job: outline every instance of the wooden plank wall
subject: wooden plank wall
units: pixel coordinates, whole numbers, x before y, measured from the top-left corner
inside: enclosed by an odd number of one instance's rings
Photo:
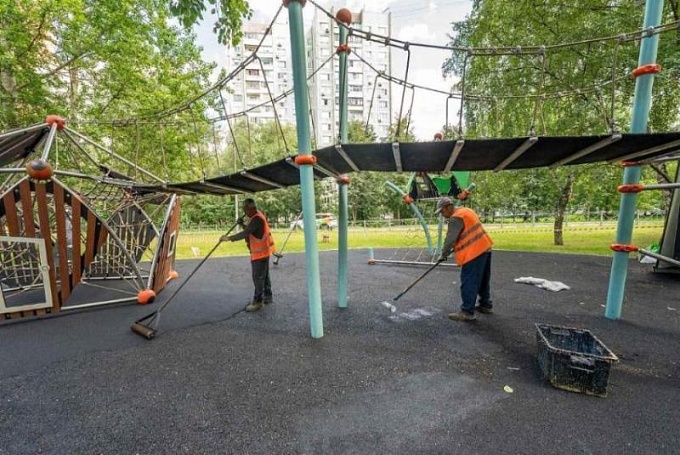
[[[24,178],[13,190],[6,193],[0,200],[0,226],[9,236],[47,239],[45,240],[53,305],[50,312],[58,312],[69,297],[74,287],[81,281],[84,271],[91,263],[99,250],[106,242],[108,235],[97,215],[86,207],[78,197],[74,196],[57,181],[46,183],[35,183]],[[46,314],[46,310],[34,310],[21,312],[9,313],[4,317],[16,318]],[[72,214],[70,240],[67,225],[65,206],[71,206]],[[81,248],[81,232],[86,232],[85,251]],[[69,268],[68,244],[71,239],[72,244],[71,263]],[[18,205],[22,208],[20,218],[17,209]],[[58,264],[54,263],[56,249]],[[55,219],[49,219],[52,212]],[[47,197],[52,192],[53,198]]]
[[[180,198],[175,198],[174,202],[165,231],[160,233],[159,246],[160,252],[155,266],[153,271],[153,291],[157,294],[164,288],[168,280],[168,276],[174,267],[176,246],[172,244],[171,239],[172,234],[175,234],[174,242],[179,234],[180,214]],[[172,255],[170,252],[170,247],[175,247],[172,251]]]

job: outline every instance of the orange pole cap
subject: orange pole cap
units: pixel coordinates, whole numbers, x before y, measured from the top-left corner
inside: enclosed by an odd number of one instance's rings
[[[347,25],[351,25],[352,21],[352,14],[350,10],[346,8],[342,8],[337,11],[335,16],[336,20]]]
[[[294,1],[300,3],[301,6],[304,7],[306,3],[307,0],[283,0],[283,5],[284,7],[288,7],[291,2]]]

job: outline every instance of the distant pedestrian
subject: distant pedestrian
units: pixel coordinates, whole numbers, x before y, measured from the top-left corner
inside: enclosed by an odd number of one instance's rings
[[[223,236],[221,241],[235,241],[245,239],[250,255],[254,291],[253,300],[244,308],[248,312],[255,312],[261,310],[264,304],[268,304],[273,302],[272,290],[269,269],[269,258],[275,251],[274,241],[265,215],[257,209],[255,201],[248,197],[243,204],[243,209],[248,220],[242,232],[229,236]]]
[[[456,207],[450,198],[442,198],[438,200],[436,213],[448,219],[448,230],[439,260],[444,262],[452,252],[457,263],[461,267],[460,276],[460,292],[462,300],[460,311],[449,314],[449,319],[457,321],[472,321],[476,319],[475,310],[485,314],[493,313],[490,286],[492,248],[493,242],[483,227],[476,213],[471,209],[464,207]]]

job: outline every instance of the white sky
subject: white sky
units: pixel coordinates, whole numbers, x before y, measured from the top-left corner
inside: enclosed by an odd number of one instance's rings
[[[343,2],[331,0],[315,0],[325,9],[345,7],[356,13],[363,8],[369,11],[392,13],[392,36],[397,39],[414,43],[445,45],[449,42],[447,35],[451,30],[451,22],[463,20],[471,9],[471,0],[348,0]],[[446,122],[446,95],[416,89],[411,124],[417,138],[421,140],[431,140],[435,132],[439,131]],[[408,77],[410,83],[442,90],[448,92],[453,82],[442,77],[441,65],[450,54],[445,51],[428,49],[419,47],[411,47],[411,60]],[[204,24],[196,29],[198,36],[198,44],[204,48],[203,55],[205,59],[217,62],[221,67],[226,63],[223,49],[217,43],[216,38],[212,33],[212,22],[208,19]],[[249,0],[250,5],[254,12],[253,20],[266,23],[271,21],[280,4],[280,0]],[[393,48],[393,76],[399,79],[405,79],[406,52]],[[393,84],[393,119],[399,113],[403,87]],[[457,125],[458,104],[451,101],[449,105],[449,124]],[[306,20],[312,18],[314,5],[308,1],[302,12]],[[411,102],[410,96],[411,90],[407,90],[403,111],[405,116]]]

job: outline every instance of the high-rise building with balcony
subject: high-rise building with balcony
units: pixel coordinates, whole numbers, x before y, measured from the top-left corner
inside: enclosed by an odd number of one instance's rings
[[[269,31],[268,24],[256,23],[243,24],[243,40],[239,45],[227,50],[228,70],[233,71],[262,43],[257,53],[259,58],[249,63],[228,85],[229,90],[225,95],[228,114],[245,112],[252,123],[264,123],[275,119],[274,108],[282,123],[295,124],[295,108],[293,95],[280,99],[273,107],[270,101],[293,87],[288,16],[281,13]],[[310,28],[306,30],[308,75],[314,74],[308,82],[313,135],[319,148],[339,142],[339,59],[334,57],[339,41],[339,29],[337,24],[315,8]],[[391,55],[389,46],[349,36],[349,44],[351,51],[348,57],[348,120],[371,124],[379,140],[387,138],[392,107],[390,83],[378,77],[376,72],[360,60],[359,55],[377,70],[390,74]],[[390,35],[390,16],[363,10],[353,15],[352,27],[385,36]]]
[[[351,50],[348,56],[348,120],[372,125],[379,141],[387,137],[390,123],[391,107],[391,88],[387,81],[377,76],[376,70],[391,74],[391,60],[390,47],[350,35],[348,44]],[[337,24],[316,8],[311,27],[307,34],[307,53],[308,74],[316,73],[310,81],[310,104],[319,147],[339,142],[339,58],[333,58],[332,63],[327,61],[336,51],[339,41],[339,28]],[[384,36],[390,36],[390,15],[362,11],[352,15],[352,27]],[[365,64],[359,57],[369,63],[373,68]]]
[[[277,97],[292,87],[292,69],[290,51],[290,42],[287,19],[283,14],[279,18],[268,31],[268,24],[248,23],[243,24],[243,39],[239,45],[229,49],[227,55],[228,71],[232,71],[257,50],[257,58],[248,64],[243,71],[237,73],[228,86],[229,90],[225,98],[228,114],[246,113],[250,122],[257,123],[264,123],[275,120],[275,110],[282,122],[295,123],[294,99],[292,95],[281,99],[273,106],[271,99]]]

